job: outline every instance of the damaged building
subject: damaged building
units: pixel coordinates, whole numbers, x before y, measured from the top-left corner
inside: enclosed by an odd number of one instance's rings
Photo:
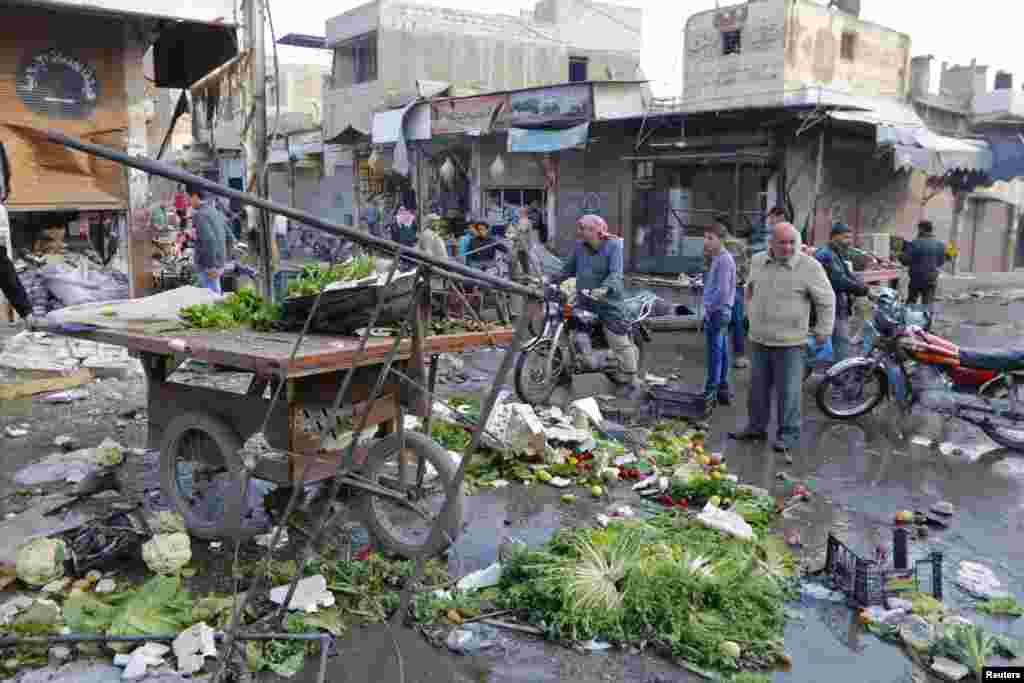
[[[148,153],[144,55],[152,49],[155,88],[184,88],[237,53],[232,0],[201,0],[184,8],[169,0],[150,1],[143,13],[118,0],[62,1],[13,0],[0,9],[0,85],[7,94],[0,109],[0,133],[10,161],[13,185],[6,206],[9,213],[11,247],[37,313],[67,303],[46,282],[56,277],[127,296],[130,278],[141,281],[145,273],[123,273],[131,268],[123,245],[142,241],[129,239],[133,213],[145,207],[149,194],[146,174],[44,142],[36,130],[54,129],[86,141],[144,156]],[[89,277],[88,271],[106,271],[106,278]],[[74,268],[91,260],[93,266]]]

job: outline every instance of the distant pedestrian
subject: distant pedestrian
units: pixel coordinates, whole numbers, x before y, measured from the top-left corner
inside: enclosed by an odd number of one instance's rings
[[[711,262],[705,279],[703,296],[706,357],[706,380],[704,388],[705,399],[709,404],[716,402],[726,406],[731,404],[729,381],[730,357],[729,328],[733,319],[733,310],[737,288],[737,267],[733,256],[723,245],[729,233],[721,222],[716,222],[706,227],[704,233],[704,254]]]
[[[832,225],[830,243],[818,250],[815,255],[825,270],[836,297],[835,320],[832,336],[833,362],[839,362],[848,358],[850,342],[850,319],[855,298],[867,296],[869,289],[854,273],[849,262],[852,234],[849,226],[841,222],[837,222]]]
[[[0,289],[6,299],[21,318],[21,323],[27,330],[35,327],[32,307],[26,290],[20,281],[16,270],[7,251],[6,244],[0,244]],[[9,235],[10,229],[7,210],[5,204],[10,194],[12,173],[4,145],[0,140],[0,229]]]
[[[723,240],[724,247],[732,255],[736,268],[736,290],[737,294],[732,310],[732,316],[728,338],[731,344],[731,357],[735,368],[745,368],[749,366],[747,359],[743,357],[746,349],[746,340],[748,329],[745,304],[743,292],[749,275],[749,266],[751,250],[746,240],[741,239],[735,235],[727,217],[723,215],[717,215],[715,221],[726,228],[726,234]]]
[[[774,449],[779,452],[787,452],[799,445],[802,416],[802,385],[811,306],[817,310],[817,323],[813,331],[819,345],[824,344],[832,332],[835,314],[835,296],[824,269],[816,259],[801,252],[799,231],[789,222],[781,222],[774,227],[768,251],[755,255],[752,261],[746,295],[749,315],[752,376],[748,405],[749,419],[747,426],[729,437],[744,441],[765,440],[771,415],[772,389],[776,392],[778,428]]]
[[[918,225],[918,238],[905,245],[900,258],[901,263],[909,268],[909,286],[907,303],[914,304],[919,298],[929,310],[935,299],[940,270],[946,261],[946,247],[942,242],[934,237],[934,225],[929,221],[921,221]]]
[[[201,189],[193,186],[187,189],[193,211],[193,226],[195,237],[193,261],[200,286],[218,294],[222,294],[221,278],[234,245],[234,236],[228,225],[223,213],[208,202],[204,202],[204,195]]]

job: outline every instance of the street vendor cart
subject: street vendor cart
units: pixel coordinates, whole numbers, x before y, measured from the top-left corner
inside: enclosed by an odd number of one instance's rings
[[[453,278],[539,301],[539,291],[476,269],[226,187],[163,164],[71,138],[58,131],[31,130],[32,134],[52,143],[201,188],[349,240],[371,252],[389,257],[392,267],[378,290],[362,294],[374,302],[360,336],[335,335],[322,319],[326,313],[350,312],[348,295],[322,288],[309,304],[301,332],[184,329],[178,324],[165,331],[114,324],[115,311],[99,311],[102,319],[52,321],[51,332],[125,347],[140,358],[148,381],[149,443],[160,450],[161,489],[172,506],[184,516],[189,532],[200,537],[246,537],[262,531],[246,524],[246,517],[265,497],[254,491],[253,481],[265,481],[290,491],[282,519],[287,520],[307,485],[329,481],[328,508],[307,545],[307,554],[333,518],[333,502],[343,489],[351,493],[354,507],[383,550],[416,559],[419,574],[424,560],[452,544],[461,526],[461,486],[470,452],[456,458],[429,439],[438,354],[502,345],[507,347],[474,424],[470,453],[479,443],[518,344],[526,340],[527,318],[521,316],[515,329],[493,328],[478,319],[472,331],[431,335],[431,283],[437,278]],[[188,358],[253,374],[247,390],[238,393],[174,382],[173,373]],[[394,310],[396,299],[390,295],[401,263],[415,266],[415,282],[400,325],[388,337],[374,338],[381,313]],[[424,434],[405,427],[408,413],[421,418]],[[269,259],[264,258],[264,291],[271,291]],[[119,303],[147,311],[146,299]],[[182,307],[169,306],[176,323]]]
[[[187,330],[155,335],[117,329],[50,329],[49,331],[127,348],[141,360],[148,384],[149,446],[160,450],[161,490],[168,502],[184,517],[190,534],[205,538],[254,535],[262,530],[245,525],[245,512],[254,504],[246,483],[251,478],[286,488],[324,482],[336,476],[354,493],[353,508],[383,549],[407,557],[436,553],[447,546],[424,548],[436,516],[448,496],[460,496],[454,481],[457,464],[450,454],[422,433],[404,432],[404,414],[430,411],[420,391],[395,378],[422,376],[423,357],[511,342],[511,328],[402,339],[390,373],[383,367],[395,340],[387,338],[368,339],[362,354],[358,337],[308,335],[293,355],[299,333],[234,330]],[[245,394],[173,382],[173,371],[189,358],[253,374]],[[352,463],[345,466],[342,461],[358,418],[366,417],[365,441],[356,446]],[[333,425],[327,425],[344,371],[356,368]],[[244,449],[245,442],[260,432],[266,439],[262,452]],[[461,502],[457,502],[450,538],[456,536],[461,517]],[[371,388],[381,382],[379,397],[370,402]],[[425,475],[416,473],[420,462],[427,463]],[[280,401],[272,401],[281,381]]]

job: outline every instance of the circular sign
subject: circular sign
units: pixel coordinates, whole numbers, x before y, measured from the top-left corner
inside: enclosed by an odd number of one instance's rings
[[[17,93],[22,102],[35,112],[50,118],[63,119],[86,119],[92,116],[99,98],[100,88],[95,69],[82,61],[57,49],[50,49],[33,56],[22,63],[18,72]]]

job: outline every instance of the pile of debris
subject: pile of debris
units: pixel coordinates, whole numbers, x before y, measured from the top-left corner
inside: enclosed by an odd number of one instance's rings
[[[83,247],[68,245],[65,240],[65,230],[62,225],[41,231],[31,251],[26,249],[19,250],[14,261],[15,268],[30,300],[34,315],[39,316],[66,306],[105,300],[128,299],[128,279],[127,275],[102,263],[100,257],[87,241]]]
[[[126,379],[142,373],[141,363],[130,356],[126,348],[89,341],[50,335],[43,332],[23,332],[9,339],[0,356],[0,368],[66,375],[85,370],[95,377]]]

